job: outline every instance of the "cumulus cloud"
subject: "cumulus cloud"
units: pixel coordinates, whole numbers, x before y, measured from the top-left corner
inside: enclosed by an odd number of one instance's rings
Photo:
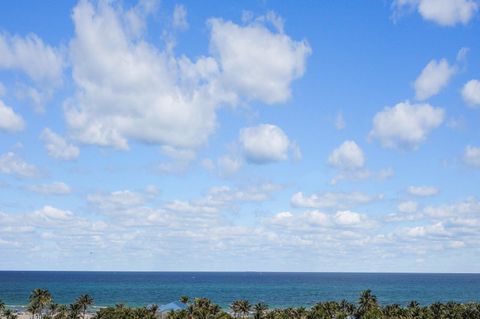
[[[470,146],[470,145],[465,148],[463,158],[465,163],[471,167],[480,168],[480,147]]]
[[[235,156],[229,155],[225,155],[220,157],[217,159],[217,166],[220,176],[224,177],[228,177],[234,174],[240,170],[243,165],[243,160]]]
[[[468,81],[463,87],[461,93],[464,100],[469,106],[474,107],[479,107],[480,105],[480,81],[475,79]]]
[[[19,114],[15,113],[13,109],[5,104],[1,99],[0,101],[0,130],[8,132],[18,132],[24,129],[25,123],[23,119]]]
[[[358,192],[347,193],[341,192],[329,192],[316,194],[312,194],[308,196],[304,195],[303,192],[297,192],[291,196],[291,203],[293,207],[310,208],[324,208],[347,209],[358,205],[370,203],[382,199],[383,195],[372,196],[364,193]]]
[[[401,202],[397,207],[398,211],[402,213],[414,213],[417,211],[418,207],[418,203],[414,201],[403,201],[405,202]]]
[[[282,129],[277,126],[269,124],[262,124],[257,126],[244,128],[240,131],[239,141],[247,160],[252,163],[259,164],[287,160],[289,151],[292,147],[293,143],[289,139]]]
[[[439,93],[448,83],[451,77],[455,74],[457,69],[455,66],[451,66],[446,59],[442,59],[439,61],[433,60],[428,63],[417,78],[414,83],[415,92],[417,100],[425,100]]]
[[[348,211],[340,211],[335,214],[335,219],[338,224],[343,225],[357,225],[361,223],[363,218],[361,214],[347,210]]]
[[[365,157],[363,151],[354,141],[348,140],[343,142],[339,147],[333,150],[328,159],[328,163],[333,166],[340,169],[346,169],[348,170],[353,169],[357,169],[363,167],[365,162]]]
[[[61,136],[57,134],[48,128],[45,128],[42,132],[40,136],[41,139],[44,143],[48,153],[52,157],[64,160],[72,160],[78,157],[80,153],[79,148],[74,145],[69,143]]]
[[[45,102],[51,97],[53,90],[59,86],[62,82],[64,64],[64,58],[60,49],[47,45],[36,34],[30,34],[24,37],[16,35],[0,34],[0,69],[17,70],[26,74],[33,82],[33,86],[25,86],[20,88],[19,96],[25,96],[31,99],[38,110],[42,110]]]
[[[304,41],[296,42],[284,33],[282,29],[272,32],[258,19],[242,27],[231,22],[220,19],[210,19],[209,24],[211,28],[211,47],[213,54],[219,62],[222,73],[222,82],[236,94],[244,95],[247,99],[257,99],[268,104],[283,102],[291,96],[290,83],[304,74],[306,66],[306,60],[311,52],[310,46]],[[273,19],[264,19],[269,23]]]
[[[438,194],[439,191],[438,188],[431,186],[409,186],[407,190],[408,193],[412,195],[423,197],[432,196]]]
[[[309,228],[337,229],[337,231],[341,228],[369,228],[374,225],[373,221],[369,219],[366,215],[351,211],[350,210],[338,211],[334,214],[329,214],[316,210],[296,214],[286,211],[278,213],[265,221],[271,225],[287,227],[292,230],[296,230],[295,235],[300,231],[304,231]]]
[[[443,236],[447,235],[447,232],[443,224],[444,223],[439,222],[431,225],[426,225],[410,227],[405,228],[405,234],[410,237],[415,237],[436,236]]]
[[[396,10],[401,10],[404,6],[415,8],[422,17],[424,19],[438,24],[442,26],[453,26],[459,24],[467,24],[474,16],[478,10],[478,3],[474,0],[396,0],[394,3]]]
[[[169,48],[163,51],[147,41],[141,34],[133,37],[123,22],[126,17],[122,10],[114,8],[104,1],[95,6],[87,1],[82,1],[74,8],[73,15],[75,34],[70,46],[74,82],[77,90],[75,97],[65,103],[66,120],[73,136],[83,143],[127,149],[130,140],[175,147],[195,149],[205,144],[216,127],[216,111],[223,104],[237,105],[245,100],[255,99],[269,103],[284,102],[289,95],[291,82],[303,74],[309,47],[303,42],[296,42],[285,34],[271,31],[262,23],[248,24],[243,26],[218,19],[210,19],[210,48],[213,56],[202,56],[193,61],[185,56],[175,57]]]
[[[41,209],[36,211],[32,214],[34,218],[45,221],[54,220],[61,220],[59,221],[71,220],[73,217],[73,213],[69,211],[60,209],[48,205],[46,206],[45,206]]]
[[[476,216],[478,219],[478,215],[480,212],[480,202],[474,198],[471,197],[461,201],[451,204],[446,204],[435,206],[428,206],[424,208],[424,213],[430,217],[435,218],[443,218],[447,217],[456,218],[462,218],[466,216]]]
[[[27,189],[33,192],[45,195],[63,195],[70,194],[71,192],[71,188],[66,184],[62,182],[52,182],[54,183],[46,184],[41,184],[31,185],[27,186]]]
[[[35,177],[38,173],[38,169],[33,165],[28,163],[19,156],[13,152],[8,152],[0,156],[0,173],[12,175],[19,177]]]
[[[424,142],[431,131],[441,125],[445,117],[445,111],[440,108],[434,107],[429,104],[411,104],[408,100],[397,104],[392,107],[386,107],[375,115],[373,119],[373,127],[369,134],[370,138],[379,140],[383,147],[389,148],[408,149],[416,149]]]
[[[174,28],[181,30],[185,30],[188,29],[189,25],[187,19],[187,10],[184,5],[176,4],[174,9],[173,16],[173,21],[172,23]]]
[[[144,198],[141,194],[127,190],[123,190],[121,191],[116,191],[109,193],[101,193],[91,194],[87,196],[88,203],[98,210],[107,213],[115,214],[117,212],[136,206],[142,205],[144,202]]]

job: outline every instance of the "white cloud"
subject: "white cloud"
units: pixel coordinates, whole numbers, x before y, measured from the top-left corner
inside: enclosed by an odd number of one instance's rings
[[[234,156],[229,155],[225,155],[220,157],[217,159],[217,165],[220,176],[227,177],[228,177],[234,174],[240,170],[243,165],[243,161],[239,158]]]
[[[418,203],[414,201],[403,201],[405,202],[401,202],[397,207],[398,211],[402,213],[414,213],[417,211],[418,207]]]
[[[361,214],[346,210],[348,211],[340,211],[336,213],[335,218],[336,222],[341,225],[356,225],[361,223],[362,222],[362,218]]]
[[[316,210],[296,214],[286,211],[278,213],[266,221],[273,225],[286,227],[292,230],[298,230],[294,233],[303,232],[309,228],[324,228],[323,234],[328,229],[334,229],[339,233],[343,231],[338,229],[351,228],[370,228],[375,224],[364,215],[359,213],[347,210],[343,211],[337,211],[335,214],[331,215]],[[311,233],[308,230],[307,233]]]
[[[315,194],[311,194],[310,196],[306,196],[301,192],[296,192],[291,199],[291,203],[294,207],[311,208],[328,208],[347,209],[356,205],[367,204],[374,201],[382,199],[384,195],[372,196],[359,192],[346,193],[342,192],[330,192]]]
[[[87,196],[87,201],[97,209],[103,212],[115,214],[117,212],[122,211],[135,206],[141,206],[144,202],[144,198],[141,194],[127,190],[120,191],[116,191],[106,194],[103,193],[91,194]]]
[[[87,1],[82,1],[74,9],[75,36],[70,45],[70,53],[74,80],[77,90],[75,97],[64,104],[67,123],[74,137],[83,143],[127,149],[130,140],[176,147],[186,149],[195,149],[205,144],[216,127],[216,112],[219,107],[226,104],[236,105],[244,100],[257,99],[270,103],[283,102],[289,94],[291,82],[303,74],[308,47],[304,42],[294,42],[288,35],[270,32],[263,24],[240,26],[231,22],[214,19],[210,20],[211,33],[210,46],[214,57],[199,57],[195,62],[185,56],[175,57],[170,49],[163,51],[147,41],[141,34],[133,37],[123,22],[126,18],[122,10],[112,8],[106,1],[95,6]],[[137,13],[129,10],[129,18]],[[265,51],[265,44],[271,49]],[[238,68],[243,72],[237,74]]]
[[[465,163],[470,166],[477,168],[480,168],[480,147],[470,146],[470,145],[465,148],[463,158]]]
[[[174,174],[184,173],[188,168],[190,164],[196,157],[196,153],[189,149],[183,149],[177,148],[167,145],[162,145],[161,152],[173,160],[168,162],[163,162],[158,165],[159,172]]]
[[[244,202],[259,202],[267,200],[272,192],[279,190],[281,186],[276,184],[270,183],[265,183],[257,185],[252,185],[247,187],[239,188],[232,188],[228,186],[219,186],[211,188],[208,192],[206,201],[210,203],[215,203],[216,205],[220,205],[227,202],[239,201]]]
[[[286,101],[290,96],[290,82],[302,76],[305,71],[306,61],[311,52],[310,46],[305,41],[295,42],[280,30],[275,33],[266,28],[258,19],[243,27],[230,22],[219,19],[210,19],[209,24],[211,28],[211,49],[214,55],[218,59],[222,73],[222,81],[231,90],[250,99],[257,99],[266,103],[271,104]],[[273,19],[264,19],[269,21]]]
[[[474,16],[478,10],[478,3],[474,0],[396,0],[395,3],[397,10],[405,6],[409,6],[417,9],[420,15],[426,20],[434,22],[442,26],[453,26],[457,24],[467,24]]]
[[[173,147],[168,145],[164,145],[161,149],[162,153],[167,156],[174,159],[179,160],[186,161],[190,161],[194,159],[196,157],[195,152],[189,149],[182,149]]]
[[[22,117],[14,112],[12,108],[4,104],[4,102],[0,99],[0,130],[8,132],[17,132],[23,130],[25,126],[25,123]]]
[[[189,25],[187,19],[187,11],[184,5],[176,4],[174,9],[173,16],[173,27],[180,30],[184,30],[188,29]]]
[[[431,225],[409,227],[405,229],[405,234],[410,237],[415,237],[436,236],[440,236],[447,235],[447,232],[443,224],[444,223],[439,222]]]
[[[338,130],[343,130],[346,126],[346,125],[342,112],[338,112],[335,119],[335,128]]]
[[[463,241],[455,240],[453,241],[448,245],[452,248],[457,249],[465,247],[465,243]]]
[[[470,21],[478,9],[478,4],[473,0],[421,0],[419,4],[418,10],[424,19],[432,21],[444,26],[452,26],[459,23],[466,24]]]
[[[37,110],[43,110],[44,103],[51,97],[54,89],[61,85],[62,81],[64,65],[65,65],[62,51],[46,44],[35,34],[30,34],[25,37],[16,36],[12,36],[5,34],[0,34],[0,69],[17,70],[24,72],[33,82],[34,87],[27,85],[22,85],[19,90],[19,96],[29,98],[34,104]]]
[[[407,190],[409,194],[413,195],[418,196],[424,197],[431,196],[438,194],[439,191],[438,188],[431,186],[409,186]]]
[[[259,164],[287,160],[288,158],[288,154],[292,144],[282,129],[277,126],[269,124],[262,124],[254,127],[243,128],[240,132],[239,141],[248,162]]]
[[[434,218],[442,218],[449,217],[458,218],[466,215],[470,215],[479,216],[480,210],[480,202],[474,198],[468,198],[468,199],[455,203],[447,205],[431,206],[425,207],[423,211],[428,216]]]
[[[433,60],[428,63],[417,78],[414,83],[415,92],[417,100],[425,100],[439,93],[448,83],[450,79],[456,72],[456,66],[450,66],[446,59],[442,59],[439,61]]]
[[[375,115],[373,119],[373,127],[369,135],[370,138],[378,139],[383,146],[389,148],[410,149],[414,149],[418,148],[420,144],[424,142],[431,131],[436,128],[444,121],[445,113],[443,109],[434,107],[428,104],[411,104],[407,101],[396,104],[394,107],[386,107]]]
[[[474,79],[467,82],[462,89],[461,93],[464,100],[469,106],[476,107],[480,106],[480,81],[475,79]]]
[[[32,216],[37,219],[47,221],[52,220],[56,220],[63,221],[70,220],[74,217],[72,212],[63,210],[50,206],[46,205],[48,206],[45,206],[41,209],[34,212],[33,212]]]
[[[61,195],[70,194],[71,192],[71,188],[66,184],[62,182],[52,182],[54,183],[47,184],[43,184],[31,185],[27,186],[27,189],[33,192],[46,195]]]
[[[349,170],[352,169],[357,169],[363,167],[365,162],[365,157],[363,151],[354,141],[348,140],[343,143],[331,153],[328,159],[328,163],[336,168]]]
[[[37,176],[38,172],[37,168],[33,165],[29,164],[16,154],[12,152],[8,152],[0,156],[0,173],[7,174],[15,175],[19,177],[32,177]]]
[[[56,85],[61,83],[63,68],[63,58],[58,49],[47,45],[35,34],[30,34],[25,37],[15,36],[11,36],[4,34],[0,34],[0,68],[19,70],[24,72],[34,81],[41,84]]]
[[[42,132],[40,136],[41,140],[45,143],[45,147],[49,155],[55,158],[66,160],[72,160],[78,157],[80,153],[79,148],[73,145],[68,143],[63,137],[57,134],[48,128],[45,128]]]

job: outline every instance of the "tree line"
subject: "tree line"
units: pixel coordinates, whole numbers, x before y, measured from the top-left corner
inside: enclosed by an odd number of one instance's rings
[[[129,307],[122,304],[103,308],[89,315],[86,310],[94,304],[93,298],[87,294],[79,296],[72,304],[62,305],[55,303],[50,292],[45,289],[34,289],[30,295],[27,310],[32,319],[96,319],[237,319],[480,319],[480,303],[476,302],[466,303],[449,302],[445,303],[436,303],[426,306],[422,306],[416,301],[412,301],[406,306],[395,304],[381,305],[371,290],[364,290],[355,304],[346,300],[320,302],[309,308],[301,307],[292,307],[281,309],[270,309],[268,305],[263,302],[252,304],[247,300],[236,300],[230,304],[228,310],[222,308],[207,298],[196,298],[192,299],[186,296],[180,297],[180,302],[184,305],[183,309],[160,314],[158,305],[151,305],[147,307]],[[0,299],[0,319],[15,319],[19,316],[12,310],[6,308],[4,303]]]

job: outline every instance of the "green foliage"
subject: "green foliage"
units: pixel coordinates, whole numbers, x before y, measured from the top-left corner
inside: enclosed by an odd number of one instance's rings
[[[132,308],[119,303],[113,307],[102,308],[93,315],[93,319],[221,319],[246,318],[257,319],[480,319],[480,303],[467,303],[463,304],[454,302],[442,303],[436,303],[426,306],[422,306],[416,301],[411,301],[406,307],[396,304],[380,305],[376,297],[370,289],[362,292],[356,304],[351,303],[347,300],[319,302],[309,309],[302,307],[269,310],[268,306],[264,303],[251,304],[246,300],[235,300],[230,306],[230,312],[223,311],[220,306],[205,298],[198,298],[192,299],[184,295],[179,299],[187,308],[183,310],[173,311],[160,317],[157,304],[148,307]],[[93,298],[88,295],[82,295],[73,303],[68,306],[56,304],[47,289],[36,289],[30,294],[28,311],[32,314],[32,319],[85,319],[87,308],[94,304]],[[0,319],[16,319],[17,315],[0,300]]]

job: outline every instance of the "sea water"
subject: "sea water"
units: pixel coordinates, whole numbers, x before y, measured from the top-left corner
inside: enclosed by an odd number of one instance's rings
[[[405,305],[413,299],[424,305],[436,302],[455,301],[459,302],[480,301],[480,274],[353,273],[285,273],[263,272],[40,272],[18,271],[0,271],[0,299],[8,305],[16,307],[27,304],[30,292],[36,288],[49,289],[57,303],[66,304],[72,303],[80,294],[90,294],[94,298],[96,306],[114,305],[120,303],[132,306],[142,306],[150,304],[163,304],[177,300],[183,295],[194,297],[206,297],[226,308],[231,302],[238,299],[248,299],[251,303],[264,302],[271,307],[310,306],[320,301],[346,299],[352,302],[356,302],[361,291],[371,289],[381,304],[394,303]]]

